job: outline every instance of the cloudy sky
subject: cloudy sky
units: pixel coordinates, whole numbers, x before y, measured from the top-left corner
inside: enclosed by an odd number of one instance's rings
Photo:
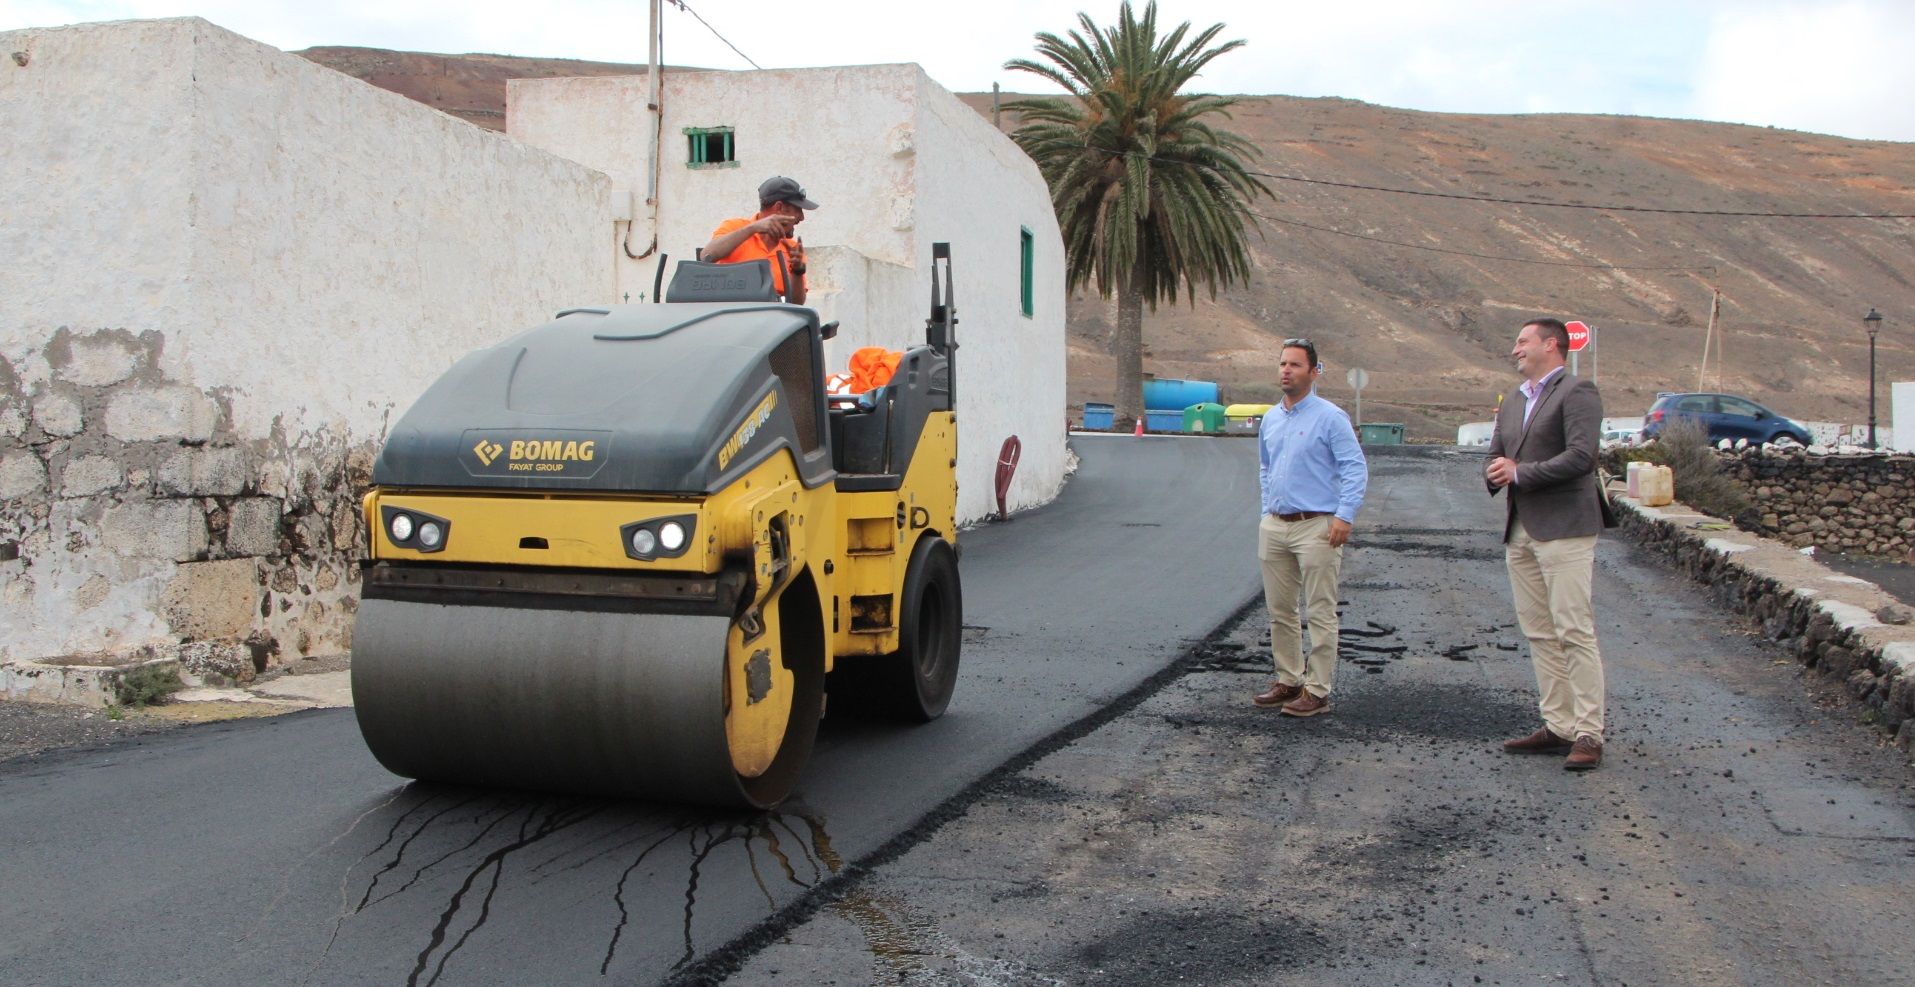
[[[1915,141],[1915,20],[1911,0],[1555,0],[1339,0],[1162,0],[1163,22],[1226,23],[1225,35],[1249,44],[1216,63],[1199,85],[1211,91],[1345,97],[1399,107],[1453,112],[1594,112],[1730,121],[1881,140]],[[667,0],[663,19],[667,62],[723,68],[782,67],[915,61],[950,89],[1046,91],[1041,79],[1002,70],[1004,60],[1030,54],[1035,32],[1069,30],[1082,10],[1102,24],[1114,19],[1119,0],[976,0],[946,5],[893,0],[686,0],[682,8]],[[448,53],[477,52],[635,62],[645,61],[647,0],[0,0],[0,30],[100,20],[195,15],[281,49],[350,45]]]

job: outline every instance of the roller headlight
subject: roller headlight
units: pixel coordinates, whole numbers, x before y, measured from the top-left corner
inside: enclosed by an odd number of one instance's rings
[[[392,545],[398,548],[425,553],[443,551],[450,535],[450,521],[410,508],[403,509],[389,505],[380,505],[380,518],[386,535]]]
[[[696,530],[697,514],[648,519],[621,525],[620,537],[628,558],[648,562],[680,557],[689,551]]]

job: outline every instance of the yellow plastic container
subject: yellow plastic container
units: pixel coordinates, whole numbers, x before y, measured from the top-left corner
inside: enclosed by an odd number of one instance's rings
[[[1673,484],[1673,473],[1669,466],[1645,466],[1639,469],[1636,480],[1640,503],[1651,507],[1668,505],[1674,501]]]

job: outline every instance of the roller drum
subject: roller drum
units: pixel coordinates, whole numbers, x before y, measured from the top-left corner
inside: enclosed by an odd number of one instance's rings
[[[443,782],[760,807],[780,801],[784,793],[742,781],[733,767],[726,742],[724,680],[728,619],[717,616],[608,613],[439,604],[375,599],[363,601],[356,621],[351,681],[359,725],[369,747],[382,764],[399,775]]]

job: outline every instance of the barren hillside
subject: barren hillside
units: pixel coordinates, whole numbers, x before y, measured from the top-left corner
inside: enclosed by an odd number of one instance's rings
[[[1915,379],[1915,220],[1794,219],[1636,212],[1619,207],[1756,213],[1915,214],[1915,145],[1851,140],[1740,125],[1608,116],[1431,114],[1337,99],[1247,97],[1232,125],[1263,151],[1252,167],[1267,174],[1275,198],[1260,203],[1252,283],[1199,302],[1168,307],[1146,317],[1147,369],[1164,376],[1217,380],[1230,400],[1270,400],[1278,340],[1291,334],[1315,337],[1328,367],[1323,392],[1347,404],[1346,369],[1367,368],[1364,418],[1409,422],[1412,438],[1440,438],[1461,421],[1483,418],[1511,377],[1504,354],[1522,320],[1536,313],[1582,319],[1598,328],[1598,351],[1583,354],[1582,373],[1598,375],[1611,415],[1641,414],[1658,390],[1695,388],[1713,289],[1721,289],[1725,357],[1719,377],[1713,362],[1705,386],[1747,394],[1793,417],[1858,422],[1866,418],[1867,344],[1859,318],[1872,306],[1881,310],[1879,414],[1887,422],[1887,381]],[[504,79],[529,76],[630,74],[643,67],[484,55],[446,56],[319,47],[299,54],[496,130],[503,125]],[[1070,401],[1109,400],[1111,307],[1095,298],[1077,298],[1070,311]],[[1611,206],[1591,210],[1462,200],[1307,183],[1294,178],[1424,192]],[[989,116],[988,94],[965,99]]]

